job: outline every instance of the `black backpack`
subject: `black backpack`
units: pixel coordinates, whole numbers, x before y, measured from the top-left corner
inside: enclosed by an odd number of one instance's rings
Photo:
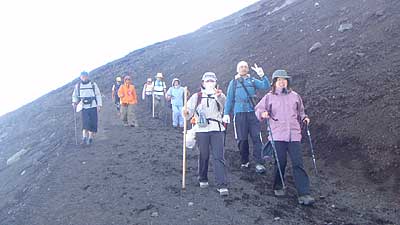
[[[120,87],[122,84],[122,82],[119,83],[119,85],[116,81],[114,84],[115,89],[114,87],[114,96],[119,99],[118,95],[118,91]]]

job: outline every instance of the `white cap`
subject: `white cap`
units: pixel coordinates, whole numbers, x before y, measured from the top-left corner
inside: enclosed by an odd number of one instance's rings
[[[202,77],[202,81],[212,80],[217,81],[217,77],[216,77],[215,73],[211,72],[206,72]]]
[[[240,61],[237,65],[237,71],[239,74],[239,68],[243,66],[247,66],[248,68],[248,63],[244,61]]]
[[[151,82],[152,80],[152,78],[147,78],[147,82]]]
[[[158,74],[157,72],[156,78],[163,78],[163,74],[159,72]]]

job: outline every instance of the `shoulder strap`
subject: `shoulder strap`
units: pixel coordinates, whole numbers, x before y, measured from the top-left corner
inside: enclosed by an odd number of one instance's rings
[[[202,92],[201,91],[197,93],[197,100],[195,109],[195,111],[200,104],[202,99]]]
[[[197,93],[197,101],[195,109],[197,109],[197,108],[200,104],[203,97],[202,98],[202,93],[201,91]],[[217,105],[218,112],[219,111],[221,111],[221,106],[219,102],[215,99],[214,99]],[[204,97],[207,98],[209,97]]]
[[[80,99],[80,86],[81,82],[79,82],[76,86],[78,94],[78,98]]]
[[[96,106],[98,104],[95,90],[95,86],[93,82],[91,80],[91,84],[94,95],[94,99],[96,103]]]
[[[241,81],[239,81],[242,86],[244,89],[247,95],[249,101],[253,107],[254,109],[256,105],[257,104],[255,104],[253,99],[250,95],[247,89],[244,84],[243,80]]]

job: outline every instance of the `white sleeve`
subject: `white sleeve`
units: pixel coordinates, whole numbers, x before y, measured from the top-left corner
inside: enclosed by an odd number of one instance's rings
[[[102,106],[102,98],[100,90],[96,83],[93,84],[95,88],[95,92],[97,104],[98,106]]]
[[[73,91],[72,96],[72,102],[74,103],[78,103],[79,101],[78,85],[79,84],[76,84]]]

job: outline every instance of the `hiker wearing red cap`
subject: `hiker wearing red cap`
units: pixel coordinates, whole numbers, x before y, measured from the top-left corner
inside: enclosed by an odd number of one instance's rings
[[[134,108],[137,103],[137,96],[135,87],[132,83],[131,77],[129,76],[125,76],[124,79],[124,84],[119,88],[118,95],[120,97],[121,105],[121,117],[124,124],[124,126],[129,126],[133,127],[138,126],[135,115]]]

